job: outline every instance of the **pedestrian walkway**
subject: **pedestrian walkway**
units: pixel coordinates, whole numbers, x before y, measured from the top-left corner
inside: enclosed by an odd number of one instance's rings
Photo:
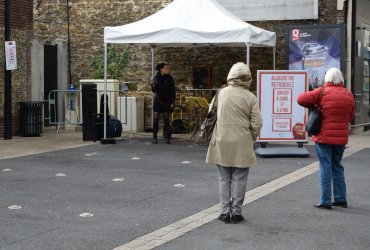
[[[82,133],[71,130],[60,130],[58,134],[54,127],[47,127],[40,137],[25,137],[15,136],[10,140],[0,140],[0,160],[10,158],[24,156],[46,152],[78,147],[92,144],[92,142],[84,142],[82,139]]]
[[[15,136],[10,140],[0,140],[0,160],[10,158],[29,155],[46,152],[47,152],[89,145],[100,142],[82,141],[82,131],[77,132],[69,129],[59,131],[59,134],[54,127],[46,127],[44,133],[39,137],[25,137]],[[350,138],[348,146],[352,148],[359,148],[367,147],[370,142],[370,130],[361,134],[353,135]],[[151,133],[138,133],[134,134],[125,134],[123,139],[128,140],[138,138],[147,138],[151,136]],[[181,141],[188,140],[191,144],[190,136],[187,134],[178,134],[172,135],[176,138],[175,140]],[[312,142],[308,143],[312,145]]]
[[[81,131],[76,132],[74,129],[63,129],[58,131],[53,127],[46,127],[45,130],[40,137],[27,137],[15,136],[10,140],[6,140],[0,139],[0,160],[10,158],[23,156],[66,149],[73,148],[95,144],[99,144],[101,142],[83,141]],[[151,137],[151,133],[140,132],[131,134],[127,133],[123,133],[121,138],[116,138],[118,141],[123,140],[141,139]],[[177,134],[172,136],[175,137],[175,141],[187,141],[191,142],[189,134]]]
[[[219,214],[219,204],[217,204],[181,220],[131,241],[121,246],[114,248],[114,250],[129,250],[133,249],[142,250],[149,250],[163,245],[171,241],[216,219]],[[246,192],[246,198],[244,201],[243,206],[251,203],[300,180],[318,171],[319,169],[319,162],[317,161],[313,163],[263,185]],[[370,149],[370,136],[367,134],[359,136],[353,136],[349,146],[345,152],[343,158],[345,159],[352,155],[353,155],[366,148]],[[240,245],[237,249],[277,249],[273,247],[269,248],[259,247],[248,248]],[[364,248],[359,247],[358,249],[368,249],[365,246],[370,247],[370,241],[368,241],[364,244]],[[195,243],[193,248],[187,245],[186,249],[196,249],[197,243]],[[214,246],[217,248],[206,248],[209,249],[224,249],[224,248]],[[305,248],[295,247],[292,249],[307,249]],[[284,248],[280,247],[278,249],[290,249],[286,246]],[[369,136],[368,140],[366,140],[364,136]],[[188,239],[188,242],[195,242]],[[311,246],[310,249],[316,249]],[[280,232],[276,231],[276,235]],[[370,231],[368,235],[370,237]],[[339,249],[334,247],[333,249]]]
[[[154,249],[352,249],[369,249],[370,200],[366,198],[370,189],[368,160],[370,152],[370,137],[367,133],[352,136],[345,152],[344,165],[346,169],[349,203],[349,209],[336,208],[332,211],[319,210],[313,207],[319,196],[319,184],[315,173],[318,167],[312,143],[306,146],[310,152],[310,158],[258,158],[258,165],[251,169],[243,212],[247,221],[236,225],[225,224],[217,220],[218,212],[218,194],[217,173],[214,167],[205,164],[206,147],[193,146],[189,143],[180,143],[177,137],[172,145],[161,144],[151,145],[150,135],[144,134],[133,137],[131,143],[128,137],[114,145],[104,145],[99,143],[83,142],[81,132],[62,132],[58,134],[50,130],[41,137],[31,138],[18,137],[8,141],[0,141],[0,249]],[[7,153],[2,153],[5,145]]]

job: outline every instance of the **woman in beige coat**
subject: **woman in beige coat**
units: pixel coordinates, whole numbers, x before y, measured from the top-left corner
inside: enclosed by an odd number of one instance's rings
[[[249,68],[245,63],[236,63],[231,68],[227,78],[228,86],[219,91],[218,95],[217,118],[217,123],[213,132],[206,159],[207,163],[216,164],[218,168],[221,212],[219,219],[226,223],[230,222],[235,223],[244,220],[241,211],[242,206],[245,196],[249,167],[256,163],[256,158],[254,150],[254,143],[262,126],[262,118],[258,107],[258,103],[254,94],[249,91],[252,78]]]

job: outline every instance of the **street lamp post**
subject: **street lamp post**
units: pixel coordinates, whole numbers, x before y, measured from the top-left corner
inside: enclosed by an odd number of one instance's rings
[[[6,70],[6,60],[4,60],[4,81],[5,79],[4,88],[4,138],[5,140],[12,139],[12,110],[11,89],[11,72],[10,70]],[[10,39],[11,34],[10,9],[10,0],[5,0],[5,41],[9,41]]]

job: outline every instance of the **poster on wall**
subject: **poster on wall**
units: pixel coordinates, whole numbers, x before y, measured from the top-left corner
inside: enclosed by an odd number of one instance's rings
[[[308,75],[309,89],[314,89],[324,84],[324,77],[327,70],[332,67],[340,68],[344,74],[344,29],[343,25],[337,24],[326,25],[294,25],[286,27],[286,61],[287,69],[292,70],[308,70]]]
[[[280,141],[307,142],[307,134],[305,131],[306,116],[304,108],[297,103],[297,98],[299,94],[308,90],[308,71],[292,71],[270,70],[259,70],[257,73],[257,93],[259,105],[263,120],[263,125],[258,138],[258,142]]]

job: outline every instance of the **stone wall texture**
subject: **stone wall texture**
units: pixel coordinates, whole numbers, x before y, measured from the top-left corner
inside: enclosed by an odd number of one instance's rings
[[[69,16],[71,59],[72,82],[77,82],[81,79],[94,78],[94,71],[91,66],[92,55],[103,57],[103,30],[105,26],[114,26],[127,24],[139,20],[156,12],[172,1],[168,0],[148,0],[144,1],[136,0],[75,0],[69,2]],[[193,66],[211,66],[213,70],[213,80],[215,84],[226,78],[228,71],[234,62],[246,60],[246,49],[242,48],[183,48],[155,49],[155,63],[166,62],[172,65],[172,72],[177,84],[188,84],[191,79]],[[57,38],[68,40],[68,22],[67,18],[68,8],[65,1],[44,1],[34,9],[34,27],[35,35],[42,37],[46,43],[50,43]],[[324,0],[319,2],[319,20],[314,20],[250,22],[254,25],[277,33],[277,50],[276,65],[277,69],[284,69],[285,65],[284,58],[285,47],[284,34],[284,25],[294,24],[336,23],[338,14],[336,10],[336,0]],[[131,46],[129,50],[129,65],[122,72],[121,80],[135,82],[143,89],[151,77],[151,49]],[[251,48],[251,68],[254,75],[257,69],[272,69],[272,48]]]
[[[67,7],[67,0],[34,0],[33,5],[33,29],[34,35],[41,38],[46,45],[59,38],[70,42],[71,65],[71,83],[76,83],[81,79],[95,79],[95,72],[91,65],[93,55],[103,58],[103,30],[105,26],[115,26],[122,25],[137,21],[154,13],[166,6],[172,0],[70,0]],[[235,62],[246,60],[246,48],[220,48],[206,47],[204,48],[179,48],[155,49],[155,63],[166,62],[170,64],[172,68],[171,72],[176,82],[177,88],[186,94],[185,85],[191,85],[193,67],[198,66],[212,67],[212,81],[216,87],[220,81],[225,79],[230,68]],[[285,69],[285,25],[302,24],[337,23],[339,19],[343,21],[343,13],[336,10],[336,0],[321,0],[319,4],[319,20],[301,20],[250,22],[251,24],[277,33],[276,60],[276,69]],[[137,83],[142,93],[134,93],[148,96],[145,119],[145,125],[150,128],[150,99],[149,84],[151,76],[151,50],[144,47],[129,46],[129,64],[122,72],[120,80]],[[19,90],[15,90],[13,94],[17,94],[18,101],[25,99],[29,96],[29,59],[29,33],[20,31],[16,36],[25,41],[17,41],[17,49],[24,45],[24,52],[18,50],[19,56],[18,61],[21,65],[20,58],[24,58],[24,66],[18,65],[23,71],[14,77],[14,85],[19,86]],[[272,69],[273,65],[272,48],[252,48],[250,60],[252,73],[254,80],[251,87],[252,91],[256,89],[256,71],[260,69]],[[22,0],[25,4],[33,1],[27,0]],[[23,31],[30,28],[23,25]],[[23,2],[21,0],[13,0],[17,3]],[[186,112],[183,116],[190,116]],[[15,15],[14,20],[20,17]],[[29,19],[29,13],[25,16]]]
[[[11,80],[12,86],[12,93],[11,97],[12,103],[12,135],[20,135],[20,115],[18,102],[23,101],[28,101],[31,89],[31,43],[33,36],[33,28],[32,24],[33,18],[33,2],[30,0],[15,0],[10,2],[11,40],[16,41],[17,57],[17,69],[11,72],[12,76]],[[3,136],[4,132],[4,101],[5,97],[4,90],[4,78],[5,52],[4,48],[5,36],[5,19],[4,14],[5,10],[4,1],[0,5],[0,43],[2,44],[2,48],[0,51],[0,72],[3,72],[0,75],[0,136]]]

